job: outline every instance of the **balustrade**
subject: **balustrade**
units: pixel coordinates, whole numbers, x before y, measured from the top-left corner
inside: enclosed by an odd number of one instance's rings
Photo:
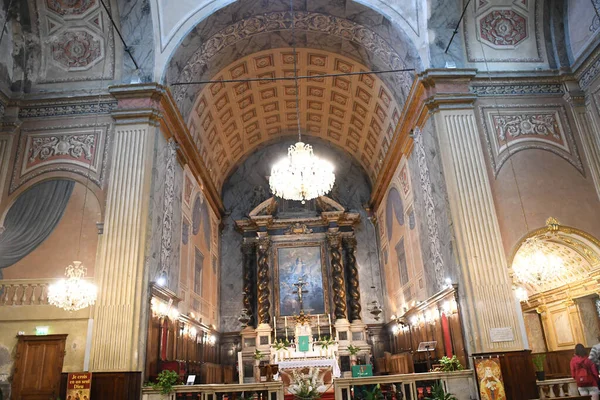
[[[0,283],[0,306],[48,305],[48,301],[47,294],[50,283],[49,281],[18,280],[2,280]]]
[[[570,378],[564,378],[562,379],[554,379],[541,381],[537,381],[538,390],[540,399],[553,398],[576,397],[580,397],[577,389],[577,385],[574,379]]]

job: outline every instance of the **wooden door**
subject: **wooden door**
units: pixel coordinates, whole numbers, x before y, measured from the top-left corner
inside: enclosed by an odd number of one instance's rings
[[[66,334],[61,335],[33,336],[18,336],[18,341],[12,390],[12,400],[54,400],[59,396],[60,382],[65,350]]]

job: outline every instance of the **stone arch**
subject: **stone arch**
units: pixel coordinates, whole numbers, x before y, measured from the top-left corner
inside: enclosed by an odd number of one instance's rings
[[[510,273],[515,282],[514,264],[519,261],[519,257],[523,255],[524,244],[529,240],[535,239],[541,244],[541,248],[544,254],[560,258],[564,265],[564,270],[560,275],[539,284],[523,284],[530,293],[536,294],[550,291],[566,285],[571,285],[598,278],[595,271],[600,267],[600,240],[589,234],[576,228],[561,225],[555,218],[549,218],[546,226],[529,232],[521,238],[514,248],[510,260]]]

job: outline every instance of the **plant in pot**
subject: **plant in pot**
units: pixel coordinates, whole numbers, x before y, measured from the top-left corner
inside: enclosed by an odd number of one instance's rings
[[[442,384],[439,380],[433,385],[431,395],[430,397],[426,397],[425,400],[457,400],[457,399],[453,394],[447,393],[446,393]]]
[[[349,352],[350,356],[350,361],[352,366],[356,365],[357,363],[357,357],[356,357],[360,350],[361,349],[351,344],[347,347],[347,351]]]
[[[546,357],[546,355],[544,354],[537,354],[532,357],[532,359],[536,373],[536,380],[541,381],[545,380],[545,376],[544,365]]]
[[[464,368],[456,356],[457,355],[453,355],[451,358],[446,356],[444,356],[439,360],[440,366],[439,371],[444,372],[462,371]]]
[[[167,395],[173,392],[173,386],[180,383],[179,376],[175,371],[168,370],[164,370],[159,373],[157,377],[156,382],[152,383],[152,389],[159,390],[162,395]]]

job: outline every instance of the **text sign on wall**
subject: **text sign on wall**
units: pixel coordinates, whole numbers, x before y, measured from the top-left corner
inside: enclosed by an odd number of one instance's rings
[[[499,328],[490,328],[490,336],[491,342],[509,342],[514,341],[514,335],[513,331],[511,327],[503,327]]]
[[[92,373],[84,372],[79,373],[69,373],[67,380],[67,399],[78,400],[90,400],[90,393],[91,385]]]

